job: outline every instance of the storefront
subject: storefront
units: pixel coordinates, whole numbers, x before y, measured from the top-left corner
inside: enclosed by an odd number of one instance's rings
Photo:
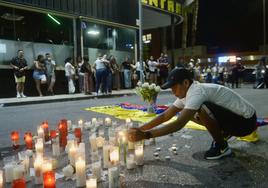
[[[136,57],[137,33],[138,26],[135,24],[138,17],[138,1],[102,0],[70,0],[66,1],[54,0],[14,0],[12,1],[1,1],[0,6],[0,80],[1,87],[0,90],[0,97],[14,97],[16,92],[13,73],[9,65],[12,58],[16,57],[19,49],[23,50],[29,66],[32,67],[34,61],[39,54],[51,53],[57,64],[57,79],[55,88],[56,94],[66,93],[67,89],[66,80],[64,74],[64,60],[69,57],[73,57],[76,61],[80,57],[85,55],[89,56],[90,64],[94,62],[98,53],[107,54],[108,56],[113,55],[117,58],[118,63],[122,63],[123,59],[127,56],[133,59]],[[32,71],[28,71],[26,86],[26,95],[37,95],[35,90],[34,83],[32,76]]]

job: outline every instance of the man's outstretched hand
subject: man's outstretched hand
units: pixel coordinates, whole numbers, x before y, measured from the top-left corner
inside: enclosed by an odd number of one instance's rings
[[[128,140],[132,142],[136,142],[141,140],[146,139],[145,136],[145,132],[142,131],[138,128],[132,128],[128,130]]]

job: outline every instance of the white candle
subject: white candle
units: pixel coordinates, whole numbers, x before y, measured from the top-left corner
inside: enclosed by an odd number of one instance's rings
[[[86,174],[85,169],[86,171],[86,165],[85,160],[81,159],[83,158],[78,158],[78,159],[75,164],[76,170],[76,186],[78,187],[82,187],[86,186]]]
[[[36,144],[35,145],[36,153],[42,155],[43,155],[44,151],[44,147],[43,140],[42,138],[38,138]]]
[[[79,120],[78,123],[78,127],[81,128],[82,131],[84,126],[83,120]]]
[[[113,123],[112,122],[111,118],[107,117],[105,119],[105,125],[109,126]]]
[[[25,154],[24,158],[22,162],[23,165],[25,170],[25,177],[27,180],[30,176],[30,161],[29,156]]]
[[[57,137],[52,139],[52,153],[54,157],[59,157],[60,155],[60,149],[59,138],[57,135]]]
[[[86,159],[85,148],[85,143],[80,143],[78,147],[77,154],[76,158],[81,157],[85,160]]]
[[[109,188],[118,188],[119,186],[119,172],[118,167],[113,167],[108,169],[109,184]]]
[[[69,149],[69,155],[68,153],[69,160],[71,165],[75,165],[76,156],[77,152],[77,148],[73,143]]]
[[[119,147],[111,147],[110,152],[110,161],[112,165],[117,165],[119,161]]]
[[[98,146],[97,148],[96,135],[94,134],[90,136],[89,139],[90,144],[91,148],[91,151],[97,151]]]
[[[71,130],[72,128],[72,121],[71,120],[67,120],[67,124],[68,130]]]
[[[34,163],[33,167],[34,165],[35,175],[35,184],[42,184],[43,179],[42,176],[42,169],[43,157],[39,155],[40,156],[36,156]]]
[[[95,126],[97,125],[97,119],[96,118],[92,118],[92,125]]]
[[[101,165],[101,161],[97,161],[99,162],[92,163],[92,172],[93,176],[98,180],[96,181],[100,181],[101,179],[101,170],[102,172],[101,168],[102,170]]]
[[[132,154],[128,156],[127,157],[127,169],[134,169],[135,168],[135,164],[134,155]]]
[[[128,126],[131,122],[131,119],[129,118],[126,119],[126,123]]]
[[[50,160],[43,160],[42,167],[42,173],[43,173],[47,172],[52,171],[53,167],[52,166],[52,161]]]
[[[40,138],[44,139],[44,129],[40,126],[39,126],[37,131],[38,135],[38,138]]]
[[[101,136],[100,136],[96,138],[96,143],[98,148],[102,148],[104,144],[105,139]]]
[[[16,165],[13,170],[13,180],[15,180],[23,178],[25,174],[25,170],[24,165]]]
[[[141,144],[136,143],[135,146],[135,160],[137,165],[143,165],[144,156],[143,145]]]
[[[90,178],[90,179],[86,181],[86,188],[97,188],[97,179],[95,178]]]
[[[4,183],[3,178],[3,172],[4,171],[0,170],[0,188],[3,188],[3,181]]]
[[[73,176],[75,170],[73,166],[69,165],[65,167],[62,169],[62,171],[64,176],[70,178]]]
[[[108,144],[105,144],[103,147],[103,168],[107,168],[106,169],[108,168],[110,164],[109,160],[110,156],[110,149],[112,146]]]
[[[13,173],[14,165],[9,163],[4,166],[5,174],[5,182],[7,183],[11,183],[13,180]]]

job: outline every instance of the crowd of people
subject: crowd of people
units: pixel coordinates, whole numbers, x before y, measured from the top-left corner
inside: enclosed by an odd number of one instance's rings
[[[138,81],[154,83],[161,86],[166,81],[170,68],[170,62],[167,54],[161,53],[160,57],[156,59],[152,56],[142,63],[130,59],[130,57],[125,57],[124,61],[119,63],[115,56],[111,55],[109,57],[105,54],[98,54],[97,59],[93,62],[89,62],[89,58],[85,56],[76,60],[69,56],[65,61],[65,74],[68,85],[68,93],[70,94],[79,93],[101,95],[110,95],[112,90],[129,89],[134,88]],[[198,62],[194,62],[194,60],[190,58],[190,62],[177,65],[186,67],[191,72],[194,79],[200,82],[215,83],[234,88],[240,87],[243,80],[243,74],[245,69],[240,60],[233,63],[228,62],[223,64],[206,65],[202,65]],[[38,94],[43,97],[41,86],[45,84],[48,86],[45,95],[54,95],[54,87],[56,80],[56,76],[55,72],[56,68],[56,63],[52,58],[51,54],[47,53],[44,55],[39,54],[33,64],[33,76]],[[29,67],[25,59],[23,50],[19,50],[17,57],[13,58],[11,62],[11,65],[14,71],[17,94],[17,98],[26,97],[24,93],[25,74]],[[266,85],[268,89],[268,71],[266,65],[266,59],[264,56],[256,66],[255,69],[256,82],[254,88],[262,88]]]

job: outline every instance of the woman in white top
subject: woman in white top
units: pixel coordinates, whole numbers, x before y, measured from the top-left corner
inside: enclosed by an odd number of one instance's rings
[[[157,68],[159,64],[159,63],[154,60],[153,56],[150,56],[150,60],[148,61],[149,71],[149,81],[150,83],[154,83],[157,84],[157,74],[158,68]]]
[[[232,136],[245,136],[250,134],[257,129],[256,122],[256,112],[254,107],[246,100],[229,88],[216,84],[194,82],[190,73],[187,69],[181,67],[171,70],[166,83],[161,87],[164,89],[171,88],[173,93],[178,99],[163,113],[141,127],[137,129],[130,129],[128,136],[131,142],[163,136],[172,133],[181,129],[186,125],[188,121],[193,120],[206,127],[213,139],[210,149],[206,152],[204,157],[209,160],[222,158],[221,157],[230,155],[231,151],[226,140]],[[169,120],[179,112],[180,113],[176,120],[158,128],[154,128]]]
[[[73,65],[73,58],[70,57],[66,59],[65,62],[65,76],[67,77],[68,81],[68,90],[69,94],[74,94],[75,92],[75,83],[74,85],[75,77],[75,67]]]

